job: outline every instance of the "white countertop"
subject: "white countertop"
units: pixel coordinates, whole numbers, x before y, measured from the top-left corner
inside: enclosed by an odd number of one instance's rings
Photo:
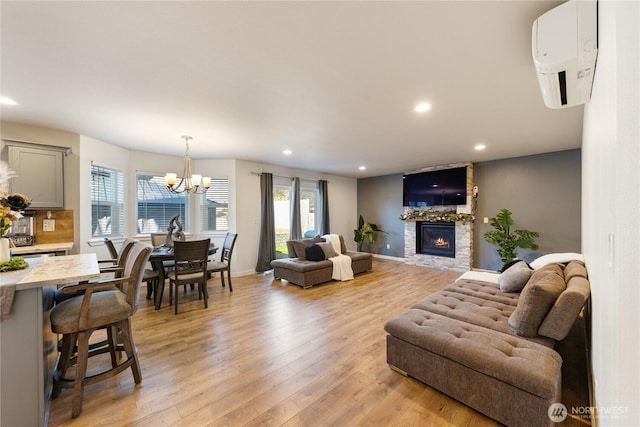
[[[11,248],[12,255],[36,254],[40,253],[61,252],[67,252],[71,250],[73,246],[73,242],[61,242],[63,243],[58,243],[38,244],[30,246],[26,246],[18,247]]]
[[[59,285],[96,278],[100,276],[100,272],[95,252],[85,254],[62,256],[53,256],[25,259],[31,267],[27,269],[0,273],[0,287],[15,285],[17,290],[55,285]]]

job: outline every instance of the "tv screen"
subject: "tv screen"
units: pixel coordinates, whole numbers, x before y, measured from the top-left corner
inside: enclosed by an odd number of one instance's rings
[[[466,167],[458,167],[460,168],[444,169],[403,175],[403,206],[414,207],[442,206],[443,205],[465,205],[467,202],[466,195],[467,180]]]

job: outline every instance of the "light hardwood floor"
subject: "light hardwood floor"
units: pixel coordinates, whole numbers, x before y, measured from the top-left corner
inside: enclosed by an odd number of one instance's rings
[[[407,309],[412,303],[456,279],[459,273],[409,266],[399,262],[375,259],[373,272],[358,275],[354,281],[329,283],[305,290],[284,281],[273,281],[273,275],[253,275],[233,279],[234,293],[222,288],[218,277],[209,280],[209,309],[204,308],[195,291],[180,294],[180,314],[175,316],[166,299],[161,310],[156,311],[142,293],[140,308],[133,320],[134,336],[139,352],[143,381],[136,386],[129,370],[109,380],[86,387],[82,414],[76,420],[70,417],[71,391],[64,391],[51,405],[49,426],[409,426],[497,426],[495,422],[426,385],[391,370],[386,363],[384,323]]]

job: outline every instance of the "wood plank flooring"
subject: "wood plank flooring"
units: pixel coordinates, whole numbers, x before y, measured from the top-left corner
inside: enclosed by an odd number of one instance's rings
[[[354,281],[329,283],[306,290],[283,281],[274,281],[272,275],[253,275],[233,279],[234,293],[220,287],[219,277],[209,280],[209,308],[205,309],[195,290],[180,294],[180,313],[175,316],[166,299],[161,310],[156,311],[142,293],[140,308],[133,320],[134,338],[138,347],[143,379],[141,384],[135,386],[130,370],[106,381],[86,387],[82,414],[74,420],[70,415],[71,390],[67,390],[51,403],[49,426],[420,426],[497,426],[495,422],[426,385],[391,370],[386,363],[384,323],[402,312],[419,299],[447,285],[458,277],[459,273],[409,266],[401,262],[375,259],[372,272],[358,275]]]

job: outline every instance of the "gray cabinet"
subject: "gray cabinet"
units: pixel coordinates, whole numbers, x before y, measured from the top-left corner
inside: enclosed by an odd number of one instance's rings
[[[5,140],[3,141],[8,147],[8,161],[10,168],[14,170],[17,176],[11,180],[10,192],[15,193],[21,193],[32,199],[31,209],[41,209],[64,208],[64,155],[70,150],[67,148]]]

